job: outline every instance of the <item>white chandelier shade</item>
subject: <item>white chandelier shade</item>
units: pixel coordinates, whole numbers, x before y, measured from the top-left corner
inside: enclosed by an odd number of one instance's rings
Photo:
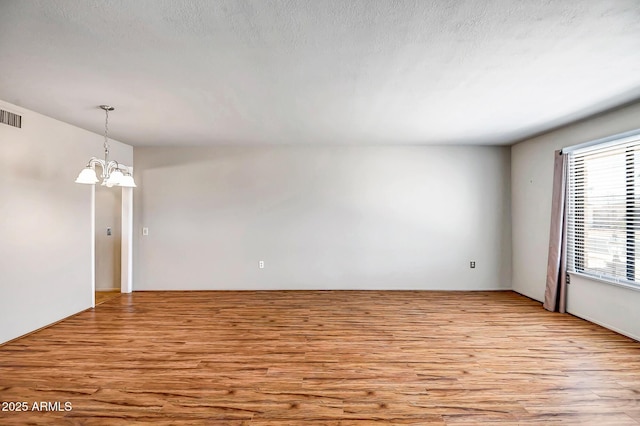
[[[85,184],[94,184],[98,182],[100,182],[99,181],[96,174],[95,169],[94,169],[90,167],[86,167],[86,168],[82,170],[75,181],[76,183]]]
[[[104,148],[105,156],[103,160],[92,156],[85,168],[80,172],[75,182],[81,184],[95,185],[99,180],[96,171],[96,166],[100,166],[102,173],[100,176],[103,180],[101,185],[109,187],[117,186],[126,187],[136,187],[133,177],[127,167],[118,163],[117,161],[109,160],[108,125],[108,115],[109,111],[114,111],[113,107],[106,105],[102,105],[99,107],[105,111],[105,135]]]

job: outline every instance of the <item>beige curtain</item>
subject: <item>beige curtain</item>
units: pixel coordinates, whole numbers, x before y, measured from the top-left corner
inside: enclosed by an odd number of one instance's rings
[[[550,311],[566,312],[566,211],[565,207],[566,203],[568,155],[556,150],[555,155],[553,185],[551,220],[547,271],[544,308]]]

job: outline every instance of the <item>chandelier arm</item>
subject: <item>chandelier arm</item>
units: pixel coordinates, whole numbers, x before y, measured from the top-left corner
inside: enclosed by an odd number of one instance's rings
[[[119,163],[116,161],[112,160],[107,163],[106,164],[106,175],[107,177],[115,170],[119,169]]]
[[[102,170],[102,173],[100,177],[103,178],[107,177],[106,173],[106,169],[104,160],[94,157],[93,157],[89,160],[88,167],[92,167],[95,171],[96,167],[96,166],[100,166]]]

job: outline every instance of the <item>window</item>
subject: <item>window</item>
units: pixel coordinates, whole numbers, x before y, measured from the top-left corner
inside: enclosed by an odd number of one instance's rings
[[[633,136],[569,152],[567,215],[567,267],[568,271],[581,273],[617,283],[640,285],[640,247],[637,240],[639,234],[640,216],[640,135]]]

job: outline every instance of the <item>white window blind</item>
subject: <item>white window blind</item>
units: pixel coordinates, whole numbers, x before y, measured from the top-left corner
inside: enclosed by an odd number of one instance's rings
[[[637,271],[636,265],[640,266],[638,239],[640,222],[640,135],[633,138],[626,138],[619,143],[609,143],[600,146],[596,145],[569,153],[567,213],[567,270],[614,282],[635,285],[640,285],[640,271]]]

